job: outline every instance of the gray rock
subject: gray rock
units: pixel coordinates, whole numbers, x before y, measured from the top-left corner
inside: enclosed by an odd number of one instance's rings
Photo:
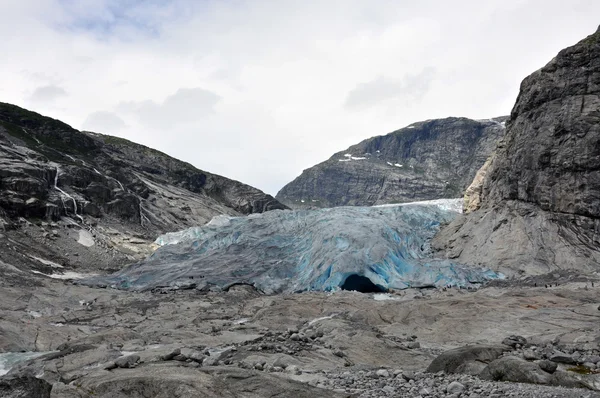
[[[600,246],[597,238],[600,227],[600,208],[597,204],[600,196],[600,131],[598,127],[597,114],[600,104],[600,30],[575,45],[563,50],[545,66],[525,79],[507,125],[507,133],[496,149],[482,184],[479,209],[463,216],[450,223],[432,242],[433,247],[462,263],[488,266],[509,275],[538,274],[560,269],[573,269],[581,272],[596,271],[600,262]]]
[[[481,379],[495,381],[506,381],[522,383],[545,384],[549,384],[551,379],[551,375],[542,370],[537,364],[529,362],[517,357],[511,356],[507,356],[491,361],[479,376]]]
[[[389,372],[385,369],[380,369],[376,371],[376,375],[383,378],[387,378],[391,376],[390,375]]]
[[[119,358],[114,361],[115,365],[120,368],[133,368],[139,361],[141,356],[133,354],[135,355],[131,355]]]
[[[477,171],[484,163],[505,131],[503,123],[507,117],[499,117],[494,119],[478,121],[464,118],[452,118],[423,121],[385,135],[368,139],[335,154],[328,160],[303,171],[301,175],[281,189],[276,199],[293,208],[309,207],[360,206],[369,206],[374,204],[397,203],[431,199],[460,197],[471,182]]]
[[[538,366],[543,370],[548,373],[552,374],[553,373],[557,370],[558,366],[558,364],[549,360],[542,360],[538,362]]]
[[[181,349],[177,348],[178,349],[175,349],[169,353],[162,356],[161,359],[165,361],[173,360],[176,356],[181,354]]]
[[[549,357],[550,361],[559,363],[570,364],[574,364],[578,362],[573,358],[573,356],[572,355],[557,351],[552,355]]]
[[[447,392],[451,394],[464,392],[463,391],[465,390],[465,386],[462,384],[456,381],[450,383],[446,389]]]
[[[596,369],[596,365],[594,363],[588,362],[584,362],[583,365],[585,367],[592,370],[595,369]]]
[[[30,376],[4,376],[0,378],[0,397],[5,398],[50,398],[52,387],[47,381]]]
[[[502,343],[503,344],[507,345],[513,348],[517,348],[519,346],[523,346],[528,343],[527,342],[526,338],[516,335],[511,335],[503,340]]]
[[[444,352],[434,359],[427,369],[428,373],[436,373],[440,371],[447,373],[459,373],[478,374],[482,369],[480,364],[486,364],[500,357],[505,352],[511,350],[506,346],[492,346],[476,345],[470,346],[462,347]],[[478,373],[473,373],[474,370]]]
[[[417,349],[421,347],[420,343],[419,342],[411,341],[406,343],[406,347],[410,349]]]
[[[584,358],[584,361],[596,364],[599,362],[600,362],[600,356],[596,355],[592,355]]]
[[[539,359],[539,355],[532,350],[525,350],[523,353],[523,358],[527,360],[535,360]]]

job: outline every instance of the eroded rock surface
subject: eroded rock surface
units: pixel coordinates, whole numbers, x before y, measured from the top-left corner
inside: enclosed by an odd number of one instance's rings
[[[538,358],[527,363],[547,361],[559,352],[577,359],[576,364],[599,362],[597,308],[600,301],[600,288],[586,288],[591,282],[570,282],[551,289],[543,287],[484,288],[477,291],[460,289],[413,289],[386,295],[351,292],[290,294],[266,296],[248,286],[233,286],[226,292],[200,292],[192,290],[159,294],[90,288],[44,278],[39,286],[12,286],[0,279],[0,326],[3,330],[0,351],[39,351],[48,353],[13,366],[8,376],[37,377],[52,385],[52,397],[93,397],[166,396],[245,396],[249,397],[284,396],[345,397],[378,398],[390,396],[423,396],[424,389],[432,396],[449,396],[462,385],[465,396],[572,397],[599,397],[585,385],[585,389],[527,385],[482,380],[474,376],[447,372],[428,373],[423,372],[439,354],[463,345],[494,346],[507,337],[506,331],[528,338],[526,347],[499,346],[492,356],[476,356],[471,359],[490,361],[500,352],[521,357],[530,349]],[[557,364],[558,371],[573,376],[565,380],[578,381],[579,374],[568,369],[575,365]],[[551,375],[538,364],[540,370]]]
[[[68,275],[60,266],[90,272],[106,269],[118,269],[124,264],[145,257],[152,252],[151,243],[159,234],[206,223],[219,214],[242,215],[286,208],[272,197],[248,185],[206,172],[152,149],[120,138],[78,131],[61,122],[9,104],[0,104],[0,245],[7,248],[0,251],[0,275],[9,272],[4,263],[9,263],[17,268],[49,275],[53,274]]]
[[[525,79],[507,125],[507,134],[498,146],[480,186],[479,203],[471,199],[467,207],[478,209],[454,221],[437,236],[433,246],[445,252],[446,256],[468,264],[482,264],[509,274],[527,273],[532,274],[549,272],[560,269],[574,269],[586,272],[597,271],[600,262],[600,30],[577,44],[560,52],[551,62]]]
[[[370,138],[333,155],[330,159],[303,171],[301,175],[281,189],[276,198],[293,208],[346,206],[366,206],[391,203],[401,203],[424,200],[461,197],[477,171],[484,163],[505,131],[504,124],[506,116],[478,121],[465,118],[449,118],[419,122],[386,135]]]

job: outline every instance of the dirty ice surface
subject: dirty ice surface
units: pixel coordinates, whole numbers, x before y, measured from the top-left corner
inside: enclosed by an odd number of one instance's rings
[[[277,210],[245,217],[229,218],[221,217],[213,223],[158,237],[156,243],[163,246],[148,258],[112,275],[90,278],[79,282],[88,285],[113,287],[132,290],[148,290],[157,288],[178,289],[204,289],[212,287],[226,289],[231,285],[243,283],[253,285],[266,293],[310,291],[355,290],[366,292],[384,292],[390,289],[452,285],[465,286],[503,277],[490,270],[466,266],[446,260],[432,259],[429,242],[442,223],[449,222],[458,215],[446,201],[437,203],[393,205],[380,207],[343,207],[314,210]]]

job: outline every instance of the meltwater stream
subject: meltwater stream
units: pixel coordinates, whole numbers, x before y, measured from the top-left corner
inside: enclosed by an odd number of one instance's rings
[[[6,353],[0,353],[0,376],[7,374],[15,365],[21,362],[39,357],[43,355],[47,354],[47,352],[10,352]]]

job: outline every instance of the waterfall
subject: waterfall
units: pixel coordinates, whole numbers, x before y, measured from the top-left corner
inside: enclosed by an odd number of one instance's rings
[[[73,203],[75,216],[81,221],[83,222],[83,218],[79,215],[77,213],[77,206],[76,201],[73,196],[65,192],[65,191],[58,187],[58,181],[60,170],[58,166],[56,166],[56,173],[54,183],[54,188],[61,193],[61,200],[63,203],[63,208],[65,208],[65,215],[66,213],[66,208],[64,205],[63,195],[72,200]]]

